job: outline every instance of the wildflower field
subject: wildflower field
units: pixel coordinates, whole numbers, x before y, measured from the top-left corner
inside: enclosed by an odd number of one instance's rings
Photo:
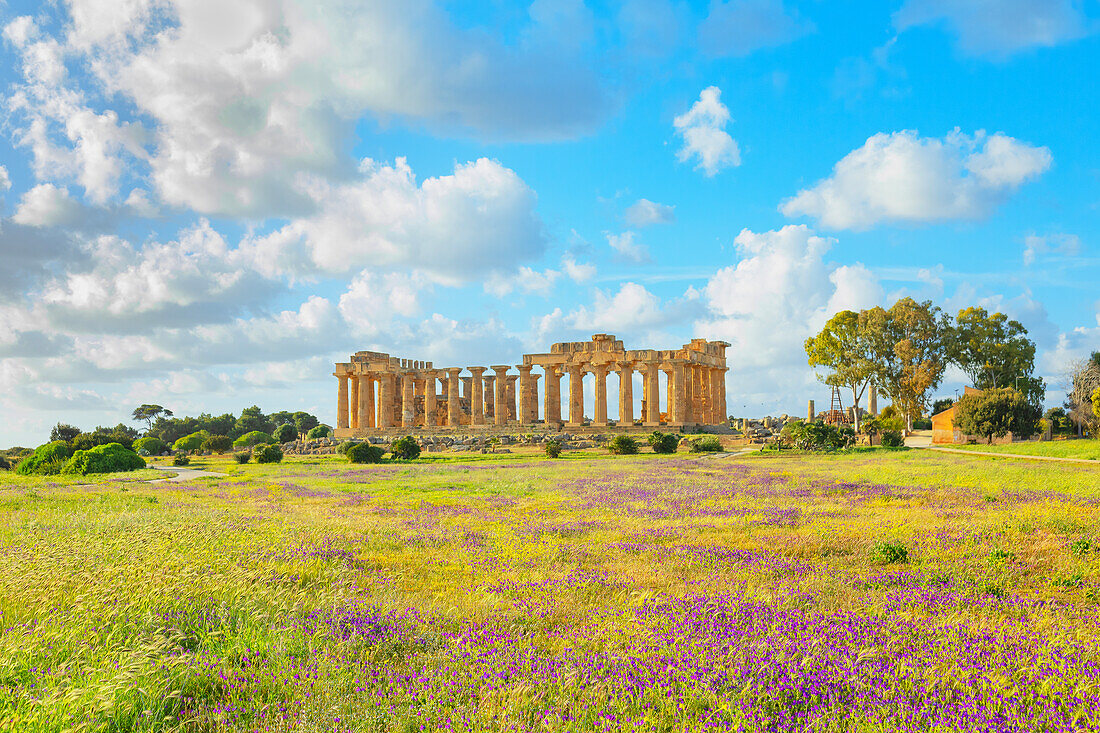
[[[209,460],[204,467],[231,474],[182,484],[147,484],[148,472],[88,484],[0,474],[0,731],[385,731],[454,730],[699,731],[1100,731],[1100,468],[1086,465],[1033,464],[927,451],[875,451],[832,456],[601,456],[572,453],[558,461],[514,454],[361,466],[322,457],[261,466]]]

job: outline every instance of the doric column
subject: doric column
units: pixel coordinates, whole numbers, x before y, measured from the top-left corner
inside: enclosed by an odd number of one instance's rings
[[[460,386],[459,376],[461,372],[461,368],[450,368],[446,370],[448,383],[447,408],[447,425],[450,427],[456,427],[460,425],[460,396],[459,394]]]
[[[532,371],[529,378],[529,408],[530,422],[533,424],[538,422],[539,418],[539,380],[542,376]]]
[[[646,413],[644,421],[644,425],[652,427],[659,426],[660,422],[659,397],[659,368],[657,362],[651,362],[646,364],[645,378],[646,380]]]
[[[669,421],[678,425],[683,425],[687,419],[687,403],[684,398],[685,392],[685,367],[683,363],[673,363],[671,383],[673,385],[672,390],[673,395],[669,400]]]
[[[583,367],[579,364],[570,364],[565,367],[569,375],[569,426],[580,426],[583,422],[583,409],[584,405],[583,392]]]
[[[424,422],[425,427],[429,427],[436,426],[437,422],[436,415],[436,404],[438,372],[434,370],[426,370],[424,398],[425,411]]]
[[[359,379],[360,384],[357,393],[356,407],[357,415],[357,427],[362,428],[366,428],[373,427],[373,417],[371,408],[373,407],[373,380],[371,374],[362,374]]]
[[[674,374],[674,366],[672,362],[667,362],[660,365],[660,369],[666,374],[666,394],[665,401],[666,405],[665,420],[666,424],[671,425],[676,422],[676,405],[678,398]]]
[[[532,403],[531,397],[532,387],[532,365],[516,365],[519,372],[519,393],[518,397],[519,407],[518,420],[521,425],[529,425],[534,423],[536,418],[532,413],[531,409]]]
[[[349,427],[348,405],[348,385],[349,377],[345,374],[338,374],[338,393],[337,416],[337,428],[345,428]]]
[[[606,379],[608,368],[606,364],[599,364],[592,367],[595,379],[595,405],[593,425],[600,426],[607,426],[608,422],[607,417],[607,410]]]
[[[725,375],[728,370],[725,366],[718,369],[718,400],[719,422],[723,425],[728,425],[729,417],[726,396],[726,380]]]
[[[495,365],[490,367],[494,370],[494,424],[497,426],[505,426],[508,421],[507,396],[508,388],[508,371],[511,366],[505,365]]]
[[[484,406],[485,424],[495,424],[496,410],[495,377],[491,375],[483,376],[483,392],[485,407]]]
[[[414,379],[411,374],[404,374],[401,378],[401,427],[413,427],[415,423],[415,409],[414,404],[415,388]]]
[[[484,400],[483,391],[483,380],[482,376],[486,369],[483,367],[467,367],[472,374],[470,385],[471,425],[481,425],[485,424]]]
[[[724,409],[720,402],[721,384],[724,377],[724,370],[714,367],[709,367],[710,383],[710,418],[709,422],[713,425],[717,425],[725,422]]]
[[[634,421],[633,412],[633,399],[632,384],[633,366],[631,362],[624,362],[619,364],[619,425],[632,426]]]
[[[812,400],[808,400],[807,413],[807,422],[813,422],[816,417],[815,405],[815,401],[811,399]]]
[[[509,422],[517,422],[517,387],[518,375],[508,375],[506,378],[507,385],[505,397],[507,410],[507,417]]]
[[[360,385],[360,376],[356,374],[352,374],[349,378],[350,393],[349,400],[349,427],[356,430],[359,426],[359,413],[358,409]]]
[[[561,425],[562,421],[561,416],[560,382],[561,376],[557,366],[547,365],[543,367],[545,376],[544,397],[544,419],[548,427]]]
[[[872,384],[869,388],[869,394],[868,411],[872,417],[877,417],[878,412],[877,405],[877,390],[876,386]]]
[[[378,427],[383,428],[393,427],[395,422],[393,408],[394,403],[395,381],[395,375],[388,373],[381,373],[379,380],[379,386]]]

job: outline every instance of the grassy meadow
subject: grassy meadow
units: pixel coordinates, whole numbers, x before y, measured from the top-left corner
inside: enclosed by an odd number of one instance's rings
[[[1025,442],[1001,445],[978,444],[951,446],[963,449],[982,452],[1008,454],[1027,455],[1094,460],[1100,460],[1100,440],[1094,439],[1073,439],[1066,440],[1031,442]]]
[[[355,466],[333,457],[303,457],[263,466],[213,458],[192,465],[229,474],[185,483],[146,483],[151,471],[97,481],[0,475],[0,731],[704,731],[1100,731],[1100,466],[1000,461],[927,451],[868,451],[839,455],[608,456],[594,450],[553,461],[532,455],[481,455]]]

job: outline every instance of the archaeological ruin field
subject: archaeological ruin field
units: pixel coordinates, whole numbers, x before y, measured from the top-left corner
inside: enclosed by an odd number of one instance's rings
[[[413,461],[357,466],[338,456],[292,456],[282,463],[236,465],[229,456],[198,459],[191,465],[227,474],[179,483],[149,483],[153,470],[97,477],[0,475],[0,731],[703,731],[1100,731],[1100,467],[917,451],[867,449],[832,455],[694,454],[610,456],[603,450],[572,451],[553,461],[540,454],[432,455]]]

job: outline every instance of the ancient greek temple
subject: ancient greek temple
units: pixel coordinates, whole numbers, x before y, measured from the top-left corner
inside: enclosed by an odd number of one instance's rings
[[[590,341],[555,343],[549,353],[525,354],[513,374],[511,365],[435,368],[431,362],[396,358],[381,352],[361,351],[335,366],[334,376],[338,379],[337,437],[364,436],[396,428],[446,432],[452,429],[504,428],[510,426],[552,429],[590,427],[649,428],[717,425],[726,423],[725,356],[726,342],[696,339],[676,350],[626,350],[623,342],[608,334],[595,334]],[[613,371],[618,374],[619,414],[616,421],[607,415],[607,376]],[[594,415],[585,416],[584,375],[594,375]],[[634,373],[640,373],[643,390],[640,415],[634,415]],[[562,416],[562,377],[568,377],[568,415]],[[663,395],[661,374],[665,374]]]

